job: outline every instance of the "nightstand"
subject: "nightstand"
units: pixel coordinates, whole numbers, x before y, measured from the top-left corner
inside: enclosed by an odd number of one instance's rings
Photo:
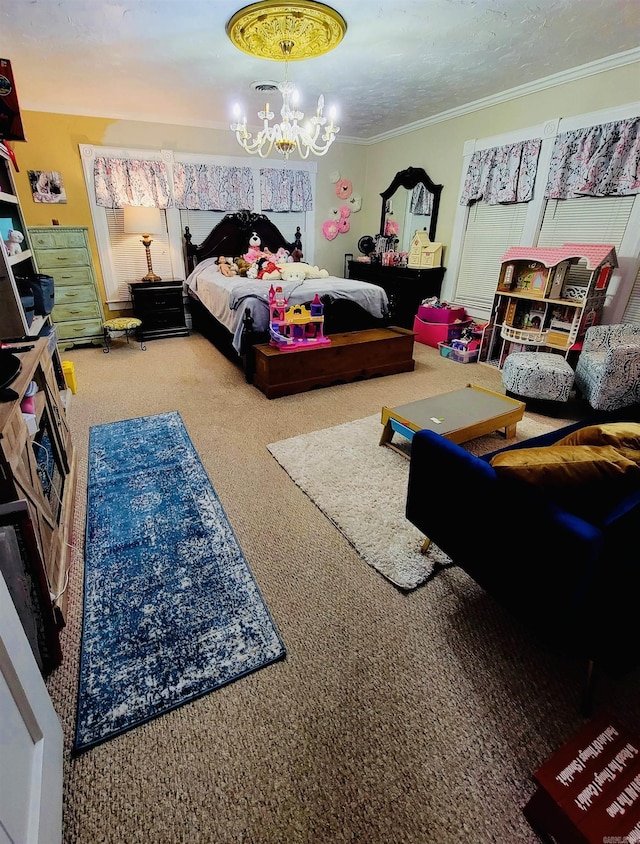
[[[141,320],[142,324],[138,332],[138,336],[141,342],[147,340],[179,336],[186,336],[190,333],[186,323],[183,299],[183,288],[184,282],[180,280],[163,280],[154,282],[134,282],[129,285],[132,299],[134,315]]]

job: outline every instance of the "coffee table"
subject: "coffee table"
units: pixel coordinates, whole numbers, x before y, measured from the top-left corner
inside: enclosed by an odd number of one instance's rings
[[[416,431],[427,429],[435,432],[458,444],[468,441],[503,428],[506,439],[515,437],[517,422],[521,421],[525,408],[525,403],[472,384],[468,384],[463,388],[391,408],[383,406],[381,420],[383,429],[379,445],[388,447],[408,458],[409,454],[392,442],[393,434],[397,433],[410,441]]]

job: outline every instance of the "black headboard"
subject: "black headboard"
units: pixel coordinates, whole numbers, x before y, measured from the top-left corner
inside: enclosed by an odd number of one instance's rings
[[[296,249],[302,251],[300,227],[297,227],[294,242],[287,242],[275,224],[264,215],[246,210],[226,214],[199,246],[192,245],[189,227],[185,227],[184,233],[187,269],[190,274],[196,264],[207,258],[222,256],[236,258],[245,254],[249,247],[249,240],[253,232],[257,233],[261,240],[261,245],[274,252],[283,247],[291,253]]]

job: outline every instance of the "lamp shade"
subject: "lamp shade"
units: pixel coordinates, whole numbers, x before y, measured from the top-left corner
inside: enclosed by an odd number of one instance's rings
[[[124,212],[124,229],[125,233],[134,234],[155,234],[162,233],[164,229],[160,209],[153,207],[131,206],[125,206],[123,210]]]

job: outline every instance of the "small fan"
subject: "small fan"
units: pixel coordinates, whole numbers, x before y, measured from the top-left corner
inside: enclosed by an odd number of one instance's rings
[[[368,255],[375,251],[375,243],[373,237],[369,236],[362,236],[358,242],[357,247],[362,254]]]

